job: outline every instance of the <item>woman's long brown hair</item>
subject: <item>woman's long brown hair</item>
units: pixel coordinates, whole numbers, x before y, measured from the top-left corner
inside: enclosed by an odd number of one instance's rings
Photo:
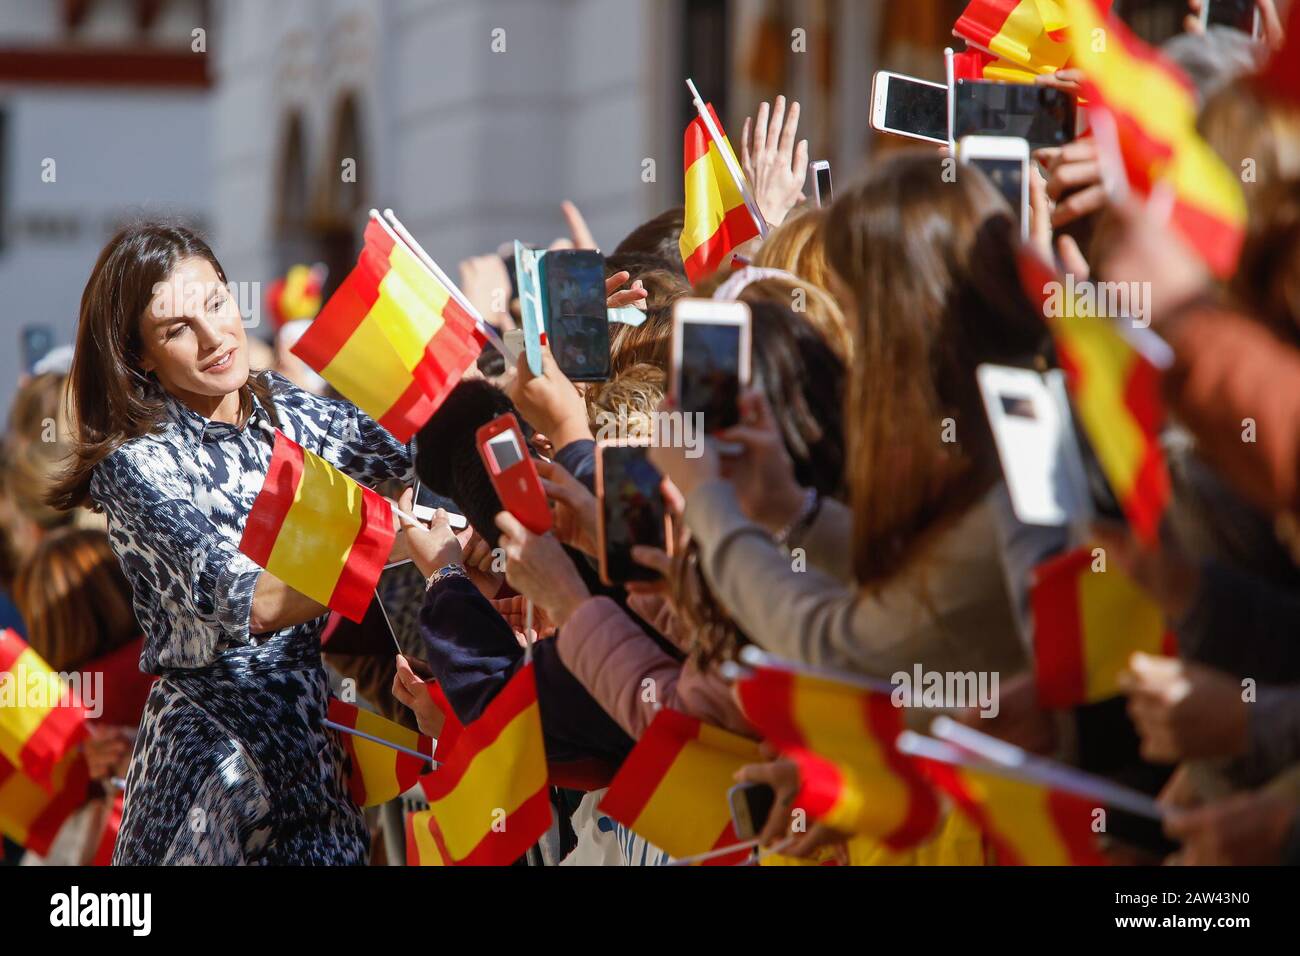
[[[207,243],[189,229],[179,225],[152,222],[125,227],[111,238],[100,254],[83,292],[75,350],[69,377],[68,400],[74,437],[71,462],[50,491],[48,503],[63,510],[85,505],[95,507],[88,499],[91,477],[97,464],[126,442],[156,429],[162,420],[167,396],[157,381],[142,371],[140,325],[159,283],[163,283],[181,261],[195,256],[208,261],[224,284],[227,280],[224,270]],[[275,417],[269,387],[251,375],[241,391],[241,415],[248,416],[255,396]]]
[[[133,609],[131,589],[103,531],[69,528],[58,530],[44,537],[15,579],[13,598],[24,620],[30,645],[56,671],[72,671],[136,638],[140,633]]]
[[[825,243],[832,268],[853,297],[854,354],[847,412],[848,453],[847,476],[854,516],[854,569],[861,584],[876,584],[898,571],[929,538],[963,513],[991,487],[999,471],[975,379],[975,367],[982,362],[1029,362],[1044,335],[1044,324],[1022,292],[1015,265],[1016,241],[1009,209],[992,185],[973,167],[962,167],[954,182],[934,153],[908,150],[882,161],[867,179],[834,201],[825,224]]]

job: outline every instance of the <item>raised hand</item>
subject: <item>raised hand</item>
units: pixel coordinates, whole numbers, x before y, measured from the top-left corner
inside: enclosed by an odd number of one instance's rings
[[[765,102],[760,105],[755,120],[746,119],[742,132],[741,161],[742,169],[752,188],[761,213],[770,225],[780,225],[793,207],[805,198],[803,190],[807,175],[808,157],[807,139],[796,142],[800,106],[797,101],[791,103],[787,114],[785,96],[778,95],[772,108]]]

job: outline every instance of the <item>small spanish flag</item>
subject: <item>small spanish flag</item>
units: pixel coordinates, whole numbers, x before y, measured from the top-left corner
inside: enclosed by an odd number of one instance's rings
[[[1158,437],[1165,419],[1158,370],[1122,336],[1113,320],[1097,316],[1079,296],[1071,294],[1074,282],[1065,280],[1026,246],[1018,256],[1023,288],[1031,301],[1040,301],[1056,346],[1057,356],[1084,431],[1101,468],[1138,540],[1148,544],[1155,540],[1162,517],[1171,496],[1170,478]]]
[[[365,230],[365,243],[356,265],[291,351],[401,441],[406,442],[420,429],[477,358],[485,341],[476,323],[444,285],[373,217]]]
[[[552,818],[547,783],[547,766],[533,664],[525,664],[493,699],[478,719],[464,727],[455,746],[445,756],[439,749],[441,765],[420,780],[431,807],[415,826],[415,846],[427,846],[430,839],[441,862],[456,865],[509,865],[525,853],[549,828]]]
[[[86,803],[89,781],[87,765],[79,750],[69,751],[51,771],[49,787],[42,786],[7,760],[0,758],[0,832],[25,848],[43,856],[47,854],[56,835],[70,816]]]
[[[953,65],[954,79],[983,80],[1027,84],[1034,83],[1035,77],[1039,74],[1011,62],[997,58],[978,48],[971,48],[953,55]]]
[[[1003,72],[1012,67],[1019,67],[1034,74],[1052,73],[1067,66],[1071,56],[1071,46],[1068,40],[1070,24],[1066,11],[1058,0],[971,0],[954,26],[953,33],[978,49],[990,54],[1008,67],[996,69]],[[1103,11],[1108,11],[1112,0],[1098,0]],[[982,79],[1007,79],[1003,76],[984,75]]]
[[[452,752],[460,735],[464,731],[464,726],[460,721],[440,685],[437,681],[431,680],[424,684],[429,697],[444,716],[444,723],[436,741],[436,750],[440,758]]]
[[[1091,103],[1092,125],[1100,139],[1104,125],[1098,122],[1099,114],[1109,114],[1130,187],[1142,197],[1155,195],[1170,201],[1170,224],[1221,279],[1232,274],[1245,237],[1246,208],[1239,181],[1196,131],[1197,103],[1194,90],[1178,68],[1135,37],[1116,16],[1107,17],[1104,5],[1095,0],[1063,0],[1073,26],[1071,36],[1074,63],[1086,72],[1085,92]]]
[[[442,854],[433,830],[433,810],[408,813],[406,817],[406,866],[449,866]]]
[[[1083,547],[1047,561],[1034,569],[1031,596],[1036,683],[1040,705],[1050,708],[1068,708],[1117,696],[1120,692],[1118,679],[1134,651],[1170,655],[1176,654],[1176,640],[1159,605],[1114,563],[1099,571],[1092,570],[1093,550]]]
[[[340,732],[341,741],[351,761],[349,789],[354,802],[360,807],[372,806],[392,800],[416,784],[421,776],[429,770],[433,749],[432,739],[378,715],[332,697],[328,706],[328,719],[332,722],[404,748],[399,750],[355,734]],[[422,754],[431,759],[422,759],[414,754]]]
[[[759,235],[760,231],[716,143],[711,138],[703,118],[698,115],[688,126],[685,133],[684,154],[685,204],[684,223],[679,242],[680,250],[688,279],[693,284],[714,273],[727,262],[732,251],[741,244]],[[712,106],[708,103],[707,108],[716,129],[722,134],[721,148],[727,150],[739,170],[739,163]]]
[[[599,805],[599,809],[664,851],[681,859],[739,843],[731,817],[726,791],[735,784],[734,775],[742,766],[763,761],[757,743],[673,710],[660,709],[621,767]],[[711,865],[730,865],[744,861],[750,854],[748,848],[705,861]]]
[[[958,766],[921,757],[916,761],[927,777],[953,800],[957,807],[982,830],[993,845],[999,865],[1059,866],[1064,865],[1105,865],[1107,861],[1094,844],[1094,826],[1100,806],[1098,802],[1045,785],[967,766]]]
[[[53,788],[52,773],[55,767],[87,733],[84,707],[47,663],[12,629],[0,630],[0,754],[38,784],[48,789]]]
[[[893,850],[917,845],[931,835],[939,821],[939,803],[909,757],[897,751],[895,743],[903,728],[901,714],[886,694],[820,677],[771,667],[757,667],[737,684],[744,714],[763,732],[767,740],[796,762],[800,769],[801,789],[794,804],[841,832],[874,837]]]
[[[239,550],[287,585],[358,623],[363,618],[395,537],[391,506],[382,496],[352,480],[318,455],[306,450],[277,430],[272,457],[263,486],[247,518]]]
[[[322,304],[322,287],[326,272],[324,265],[312,266],[297,264],[290,268],[286,274],[272,282],[268,290],[267,300],[273,325],[277,328],[291,321],[314,318],[319,312]]]

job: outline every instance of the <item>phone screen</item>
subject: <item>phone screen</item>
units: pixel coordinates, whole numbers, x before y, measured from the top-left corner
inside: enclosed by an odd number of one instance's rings
[[[1021,218],[1024,212],[1022,208],[1024,167],[1019,160],[1004,158],[975,158],[970,163],[982,170],[1010,205],[1019,225],[1023,228],[1024,224]]]
[[[666,507],[661,491],[662,475],[646,458],[646,446],[603,446],[601,450],[602,494],[605,558],[608,577],[613,583],[634,580],[652,580],[658,577],[657,573],[633,561],[630,554],[633,544],[666,549],[665,532]]]
[[[1208,0],[1208,7],[1206,15],[1206,26],[1221,25],[1236,29],[1249,35],[1254,34],[1255,0]]]
[[[485,443],[490,454],[497,473],[502,473],[522,461],[522,453],[516,436],[513,431],[506,431],[491,438]]]
[[[1023,84],[960,80],[956,83],[954,109],[954,136],[957,140],[970,135],[1019,137],[1028,140],[1031,149],[1062,145],[1075,139],[1076,104],[1073,96],[1056,89]]]
[[[22,360],[24,371],[29,374],[33,372],[36,364],[54,348],[54,335],[52,329],[46,325],[30,325],[22,328],[21,335]]]
[[[775,790],[767,783],[751,783],[749,784],[738,784],[728,790],[728,798],[737,837],[742,840],[752,839],[762,831],[775,805]]]
[[[948,141],[948,127],[947,89],[892,76],[889,81],[884,112],[884,126],[890,129],[897,130],[939,141]]]
[[[607,379],[609,372],[609,334],[604,281],[603,258],[597,253],[584,250],[559,250],[547,253],[543,261],[548,300],[547,333],[558,367],[569,379],[577,381],[597,381]]]
[[[739,420],[738,404],[739,392],[741,329],[739,325],[702,323],[683,320],[681,329],[682,351],[681,355],[679,403],[682,411],[689,414],[702,413],[705,432],[711,433],[736,425]]]
[[[816,168],[816,188],[819,205],[824,206],[829,205],[833,200],[831,178],[831,172],[829,166]]]

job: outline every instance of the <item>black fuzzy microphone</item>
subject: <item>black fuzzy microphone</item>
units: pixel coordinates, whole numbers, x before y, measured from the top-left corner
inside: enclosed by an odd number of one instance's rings
[[[509,397],[488,382],[478,379],[463,381],[456,386],[418,434],[415,467],[421,482],[435,493],[451,499],[472,526],[494,549],[498,545],[499,534],[494,516],[503,509],[477,448],[476,433],[480,427],[507,412],[517,413]],[[527,442],[534,431],[520,419],[520,426]]]

